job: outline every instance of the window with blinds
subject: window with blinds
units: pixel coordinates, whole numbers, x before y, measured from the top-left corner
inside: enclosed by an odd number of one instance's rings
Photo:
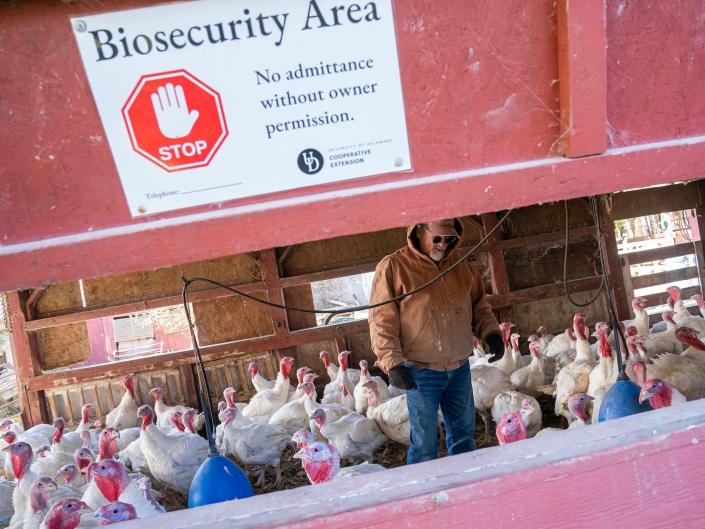
[[[130,342],[149,339],[154,339],[154,334],[152,322],[143,314],[136,314],[122,317],[117,317],[113,319],[113,327],[115,335],[115,341],[118,343]]]

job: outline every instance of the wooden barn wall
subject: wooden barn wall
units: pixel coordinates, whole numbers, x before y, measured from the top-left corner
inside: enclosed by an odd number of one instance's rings
[[[359,362],[362,358],[367,360],[372,371],[376,359],[371,346],[371,341],[369,333],[359,333],[346,336],[346,343],[347,347],[353,354],[349,361],[350,367],[359,368]]]
[[[397,228],[378,232],[366,233],[352,236],[340,237],[297,245],[290,248],[281,265],[282,276],[293,276],[323,270],[327,270],[369,262],[376,261],[406,245],[406,228]],[[466,234],[464,238],[466,242],[479,240],[481,237],[479,225],[466,217],[462,219]]]
[[[364,263],[376,260],[383,256],[396,250],[405,244],[405,232],[403,228],[329,239],[297,245],[292,247],[281,263],[282,276],[293,276],[323,270],[327,270]]]
[[[268,335],[273,333],[271,317],[267,306],[240,296],[233,296],[193,303],[193,313],[198,326],[198,336],[200,345],[208,345],[233,341],[240,339]],[[266,294],[261,293],[252,294],[259,299],[266,299]]]
[[[314,307],[312,291],[310,285],[306,284],[287,288],[283,290],[284,294],[285,305],[300,308],[313,309]],[[290,330],[297,330],[316,326],[316,314],[288,310],[287,315]]]
[[[692,182],[685,184],[677,184],[666,186],[661,186],[640,190],[636,192],[628,192],[616,193],[612,195],[610,211],[613,219],[625,219],[665,212],[691,209],[703,202],[700,192],[701,186],[699,182]]]
[[[91,352],[88,339],[87,327],[85,321],[72,324],[44,329],[37,332],[37,341],[41,362],[41,368],[45,371],[64,367],[87,360],[90,356]]]
[[[110,277],[84,280],[84,291],[87,308],[140,301],[179,294],[182,288],[181,275],[205,277],[227,283],[244,283],[262,280],[262,266],[259,253],[232,256],[174,267]],[[406,228],[399,228],[385,231],[331,239],[294,246],[283,255],[284,249],[278,249],[282,277],[374,262],[406,245]],[[235,295],[193,303],[194,315],[199,326],[199,339],[202,346],[273,334],[269,308]],[[513,290],[562,281],[562,248],[534,247],[511,249],[504,251],[510,286]],[[65,367],[86,359],[91,356],[84,322],[38,331],[43,370]],[[562,230],[563,204],[548,204],[517,210],[502,229],[505,239]],[[37,316],[76,311],[82,308],[78,284],[62,284],[48,287],[39,298],[34,310]],[[593,241],[581,241],[571,245],[569,256],[569,280],[595,275],[594,262],[596,247]],[[308,308],[314,307],[310,285],[300,285],[283,289],[286,304]],[[584,199],[571,202],[571,226],[589,225],[591,221]],[[462,219],[465,230],[464,247],[469,247],[482,237],[478,220],[466,216]],[[289,330],[315,327],[315,315],[288,311]],[[488,254],[479,252],[472,259],[481,271],[487,291],[491,292],[491,277]],[[538,321],[528,315],[541,315],[541,310],[530,310],[520,321],[515,309],[519,331],[525,334],[549,320]],[[367,336],[347,337],[353,354],[359,347],[361,356],[374,361]],[[558,331],[566,325],[561,322],[559,327],[550,330]],[[204,287],[194,283],[194,290]],[[545,303],[539,303],[536,307],[545,307]]]
[[[518,290],[530,288],[537,285],[542,285],[563,282],[563,274],[564,248],[562,244],[555,247],[536,247],[509,249],[505,253],[505,259],[511,290]],[[594,276],[600,273],[598,247],[595,240],[586,240],[570,244],[568,253],[567,280],[571,280]]]
[[[576,312],[580,312],[586,315],[586,320],[592,328],[597,321],[605,321],[609,318],[606,297],[603,292],[599,297],[596,303],[582,308],[577,308],[571,305],[563,296],[544,300],[541,300],[514,305],[515,323],[522,333],[524,338],[531,334],[535,334],[539,325],[544,325],[553,333],[559,333],[572,325],[571,315]],[[592,290],[570,295],[577,303],[585,303],[593,299],[598,291]],[[522,339],[522,349],[528,351],[528,346]]]
[[[565,225],[564,207],[563,202],[557,202],[522,208],[515,210],[501,228],[504,238],[508,239],[553,232],[563,232]],[[571,227],[576,227],[594,224],[586,199],[569,200],[569,222]]]
[[[204,363],[209,380],[211,401],[214,406],[223,398],[223,390],[228,387],[235,389],[235,402],[246,402],[256,392],[248,375],[247,368],[250,361],[256,361],[261,374],[267,378],[272,379],[276,376],[276,355],[269,352],[259,353],[240,357]]]
[[[181,292],[181,274],[191,277],[201,276],[232,284],[246,284],[265,280],[262,253],[251,253],[145,272],[83,281],[87,308],[126,304],[177,295]],[[329,379],[318,354],[324,348],[334,354],[345,347],[352,351],[351,366],[355,368],[364,357],[376,373],[369,335],[357,327],[336,338],[277,350],[239,353],[235,344],[231,353],[207,364],[213,386],[211,397],[214,404],[222,398],[222,390],[229,385],[235,388],[237,401],[247,400],[254,392],[247,371],[248,361],[257,360],[262,374],[268,378],[276,377],[278,358],[285,355],[295,356],[297,368],[306,364],[320,376],[316,382],[319,391]],[[518,209],[499,231],[498,240],[552,233],[559,237],[550,245],[540,244],[504,249],[503,254],[510,290],[514,291],[543,285],[560,284],[563,274],[563,244],[564,210],[562,202]],[[276,249],[280,278],[361,265],[370,271],[378,260],[406,244],[404,227],[380,232],[338,238]],[[271,309],[235,295],[193,302],[194,315],[199,325],[199,338],[203,346],[274,334]],[[513,321],[524,338],[544,324],[553,333],[562,332],[571,322],[571,315],[578,310],[586,314],[589,324],[608,319],[604,293],[594,305],[580,309],[570,305],[563,296],[516,304],[503,315]],[[703,202],[696,183],[614,194],[608,209],[614,219],[692,208]],[[86,360],[90,355],[85,321],[30,331],[30,339],[36,346],[43,372]],[[120,399],[122,389],[118,378],[51,388],[45,391],[50,416],[64,415],[73,423],[80,419],[80,406],[89,401],[96,406],[98,419]],[[197,397],[193,390],[193,365],[183,364],[165,369],[138,373],[138,402],[152,403],[147,391],[153,386],[163,386],[167,403],[185,403],[197,407]],[[52,285],[42,290],[29,314],[30,319],[83,311],[78,283]],[[570,244],[568,270],[568,280],[594,276],[599,270],[596,241],[586,238]],[[312,290],[308,284],[282,288],[285,304],[313,308]],[[585,199],[570,201],[570,226],[576,228],[594,224]],[[290,331],[315,327],[315,315],[288,311],[287,316]],[[491,293],[490,253],[480,252],[471,258],[482,272],[487,292]],[[463,246],[467,249],[482,236],[477,218],[465,217],[466,235]],[[572,295],[580,303],[592,298],[596,290]],[[194,285],[194,290],[210,287],[204,285]]]
[[[135,273],[109,277],[84,280],[84,290],[87,308],[133,302],[180,294],[183,284],[181,279],[182,273],[187,277],[205,277],[224,283],[243,283],[259,281],[263,278],[258,253],[229,256],[224,258]],[[78,311],[84,309],[81,302],[80,292],[78,283],[51,285],[42,294],[35,307],[36,316],[48,316],[60,312],[65,313]],[[192,288],[196,290],[205,288],[204,284],[194,284]]]
[[[116,377],[93,382],[68,385],[58,388],[46,389],[45,394],[51,418],[61,416],[65,418],[69,427],[76,426],[81,418],[80,411],[83,404],[92,404],[95,408],[93,419],[103,419],[120,401],[124,392],[121,381],[121,377]],[[153,399],[149,394],[150,389],[157,387],[162,387],[165,402],[169,405],[189,402],[189,396],[179,369],[168,369],[152,371],[148,373],[139,373],[135,375],[135,399],[138,405],[147,404],[154,405]],[[139,424],[135,416],[135,425]]]

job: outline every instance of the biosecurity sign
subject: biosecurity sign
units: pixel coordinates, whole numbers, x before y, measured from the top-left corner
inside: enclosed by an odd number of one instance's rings
[[[348,2],[320,0],[227,1],[210,0],[175,4],[75,18],[71,22],[95,100],[133,217],[142,215],[372,175],[411,169],[392,13],[391,0]]]

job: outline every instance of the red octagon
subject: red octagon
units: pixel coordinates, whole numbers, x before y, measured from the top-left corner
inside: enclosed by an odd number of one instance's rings
[[[185,70],[176,70],[142,76],[136,85],[122,109],[122,113],[133,149],[152,162],[170,172],[207,166],[228,134],[225,118],[219,93],[214,90]]]

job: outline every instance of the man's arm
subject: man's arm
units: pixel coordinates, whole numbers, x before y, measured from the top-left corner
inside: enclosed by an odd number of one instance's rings
[[[370,309],[368,318],[373,352],[377,357],[377,363],[382,370],[387,373],[394,367],[404,362],[400,344],[400,323],[397,303],[389,303],[379,307]],[[370,304],[374,304],[395,297],[393,286],[393,274],[390,260],[386,257],[377,266],[371,289]]]

